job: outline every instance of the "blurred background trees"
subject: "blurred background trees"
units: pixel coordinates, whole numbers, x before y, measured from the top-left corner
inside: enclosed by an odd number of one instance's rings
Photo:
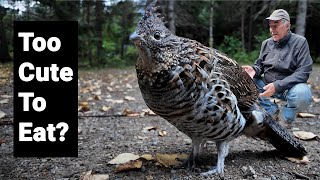
[[[291,16],[292,31],[305,36],[308,40],[312,57],[316,63],[320,63],[320,0],[267,0],[259,1],[255,0],[237,1],[205,0],[200,1],[160,0],[159,5],[161,6],[160,10],[168,23],[167,24],[168,28],[178,35],[194,39],[199,41],[207,46],[211,46],[222,51],[235,59],[241,63],[251,63],[258,57],[260,49],[261,42],[269,37],[269,33],[268,28],[264,22],[265,17],[269,16],[273,10],[280,8],[286,9]],[[110,67],[132,65],[136,62],[137,56],[136,48],[129,40],[129,36],[135,29],[136,25],[144,10],[145,4],[152,0],[95,0],[87,1],[83,0],[79,1],[25,0],[0,0],[0,62],[8,62],[12,61],[13,53],[13,21],[31,21],[38,20],[42,21],[65,20],[76,20],[79,24],[79,48],[78,52],[79,60],[79,67]]]

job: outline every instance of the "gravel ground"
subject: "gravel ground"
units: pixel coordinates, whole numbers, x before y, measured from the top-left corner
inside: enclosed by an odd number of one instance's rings
[[[106,163],[121,153],[133,153],[139,155],[160,153],[164,154],[183,153],[189,154],[191,150],[190,139],[164,120],[156,116],[149,116],[142,113],[146,108],[139,91],[134,71],[133,69],[118,70],[110,69],[95,71],[79,71],[79,102],[82,109],[79,113],[79,139],[78,158],[13,158],[13,123],[13,98],[2,95],[13,95],[12,88],[12,73],[0,80],[0,101],[7,98],[10,102],[0,104],[0,110],[8,114],[0,120],[0,179],[79,179],[81,174],[92,170],[92,174],[103,174],[108,175],[110,179],[218,179],[217,175],[208,178],[200,177],[198,172],[190,172],[184,169],[175,169],[162,167],[151,161],[144,161],[142,167],[136,170],[115,173],[115,165],[110,165]],[[291,162],[281,156],[277,150],[267,143],[249,138],[241,137],[234,140],[231,146],[230,151],[225,163],[225,179],[307,179],[320,179],[320,145],[318,140],[311,140],[302,142],[307,149],[310,163],[306,164],[299,164]],[[320,135],[320,103],[313,102],[307,112],[317,114],[316,118],[299,118],[294,122],[293,127]],[[214,144],[208,143],[201,158],[201,163],[203,167],[215,165],[216,161],[216,148]],[[319,97],[319,79],[320,67],[314,67],[310,82],[315,97]],[[144,131],[143,128],[151,126],[167,132],[166,136],[160,137],[157,130]],[[87,102],[86,108],[80,102]]]

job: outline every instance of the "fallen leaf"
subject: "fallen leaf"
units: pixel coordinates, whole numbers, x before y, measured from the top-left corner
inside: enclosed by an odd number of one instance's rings
[[[7,104],[9,101],[9,99],[4,99],[0,101],[0,104]]]
[[[150,154],[144,154],[140,156],[142,158],[148,161],[155,160],[155,158]]]
[[[149,138],[147,137],[143,136],[145,137],[139,136],[136,137],[140,140],[144,140]]]
[[[85,86],[87,87],[83,87],[79,89],[81,90],[78,92],[83,93],[93,92],[92,94],[100,95],[100,94],[96,94],[96,92],[100,93],[99,92],[99,89],[98,91],[94,92],[93,91],[98,89],[101,87],[98,85],[93,85],[91,84],[93,83],[89,82],[84,83],[86,84]]]
[[[130,153],[124,153],[120,154],[115,158],[108,162],[108,164],[122,164],[127,163],[127,162],[136,160],[140,158],[140,156]]]
[[[135,98],[130,96],[125,96],[124,99],[128,101],[135,101]]]
[[[310,162],[307,156],[305,156],[301,158],[287,157],[285,158],[292,162],[300,164],[308,164]]]
[[[124,164],[122,164],[117,167],[116,166],[115,172],[118,172],[116,173],[120,172],[132,170],[139,169],[142,167],[142,161],[138,160],[134,160],[136,161],[131,161]]]
[[[293,133],[295,137],[296,137],[302,140],[309,140],[317,138],[318,136],[311,132],[301,131],[294,131]]]
[[[95,95],[94,98],[96,100],[101,100],[101,97],[99,95]]]
[[[298,113],[298,116],[304,118],[315,118],[316,116],[316,115],[308,113]]]
[[[93,180],[108,180],[109,179],[109,175],[107,174],[94,174],[93,176]]]
[[[140,115],[141,118],[145,117],[145,112],[141,112]]]
[[[101,91],[99,90],[100,91],[92,92],[92,94],[97,96],[101,95]]]
[[[153,180],[154,179],[153,176],[149,175],[147,177],[146,175],[146,180]]]
[[[8,95],[1,95],[2,98],[12,98],[14,96]]]
[[[0,119],[4,117],[6,114],[5,112],[4,114],[4,112],[0,110]]]
[[[142,110],[145,114],[146,115],[153,116],[157,116],[156,115],[152,110],[148,109],[144,109]]]
[[[163,130],[159,130],[158,134],[160,135],[158,136],[162,136],[160,137],[166,136],[167,132]]]
[[[108,106],[104,106],[100,109],[105,112],[111,109],[112,108]]]
[[[111,99],[112,97],[109,93],[106,97],[106,98]]]
[[[123,103],[125,101],[121,100],[107,99],[105,99],[105,101],[113,103]]]
[[[189,156],[185,154],[161,154],[157,153],[156,155],[156,159],[158,163],[165,167],[173,166],[181,164],[181,161],[179,161],[176,159],[182,160],[180,159],[185,159]]]
[[[110,87],[107,87],[108,92],[109,91],[113,91],[114,90]]]
[[[130,110],[126,109],[124,109],[122,113],[122,115],[130,117],[136,117],[140,116],[140,113]]]
[[[313,101],[317,103],[320,102],[320,98],[313,96],[312,97]]]
[[[89,103],[87,102],[80,102],[80,106],[88,106]]]
[[[89,103],[87,102],[80,102],[80,107],[78,107],[78,111],[85,112],[90,110],[89,105],[88,107]]]
[[[153,126],[149,126],[144,128],[143,129],[144,133],[145,132],[158,129],[158,128]]]
[[[132,89],[132,85],[131,85],[127,83],[126,86],[126,88],[131,89]]]
[[[92,174],[92,170],[89,171],[81,173],[80,178],[78,179],[83,180],[107,180],[109,179],[109,175],[107,174]]]

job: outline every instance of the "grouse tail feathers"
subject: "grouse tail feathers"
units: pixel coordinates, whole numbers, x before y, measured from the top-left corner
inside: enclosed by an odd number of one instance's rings
[[[267,115],[266,118],[263,123],[264,123],[266,139],[269,142],[276,148],[284,155],[288,157],[301,157],[306,156],[307,152],[304,146],[294,137],[283,127],[278,123],[269,115]]]
[[[258,138],[269,142],[285,156],[288,157],[301,157],[306,156],[307,152],[303,145],[294,137],[288,132],[286,128],[282,127],[279,123],[260,106],[258,104],[254,104],[250,109],[246,111],[241,111],[247,121],[246,126],[244,130],[244,134],[249,137]]]

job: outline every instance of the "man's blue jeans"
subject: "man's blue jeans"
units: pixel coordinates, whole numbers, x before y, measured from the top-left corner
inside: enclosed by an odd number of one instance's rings
[[[312,93],[310,89],[306,83],[299,83],[292,87],[292,88],[285,91],[281,93],[277,93],[272,96],[272,98],[282,99],[280,100],[286,101],[286,103],[284,107],[280,108],[280,118],[287,121],[288,123],[292,123],[295,119],[297,113],[306,110],[309,105],[311,104],[312,98]],[[274,115],[279,108],[278,105],[270,101],[268,98],[264,97],[260,97],[259,100],[260,105],[271,115]],[[260,93],[266,91],[262,88],[266,85],[262,79],[258,79],[254,78],[254,80],[257,86]]]

